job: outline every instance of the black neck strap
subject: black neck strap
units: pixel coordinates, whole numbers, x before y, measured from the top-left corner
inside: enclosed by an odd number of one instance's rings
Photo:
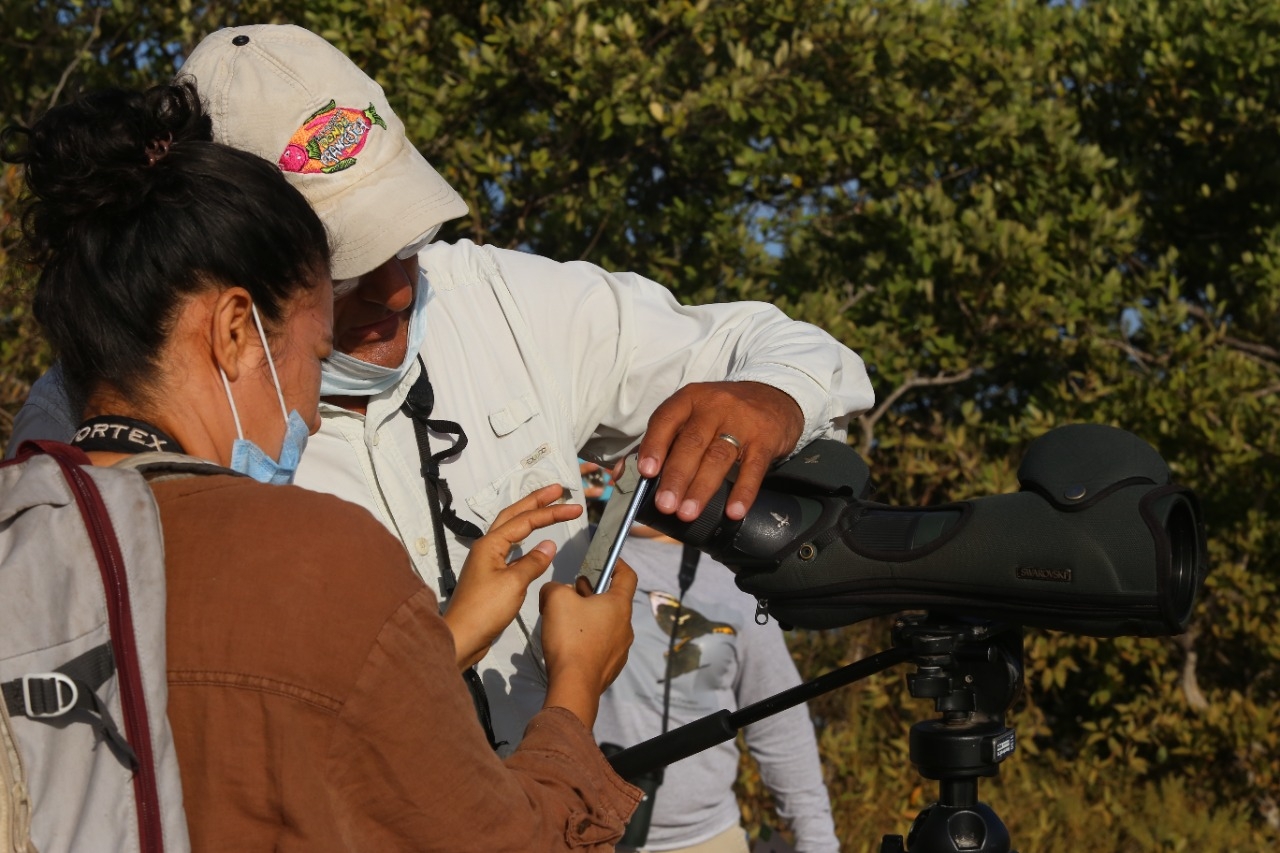
[[[439,469],[440,462],[460,454],[467,444],[465,432],[459,424],[449,421],[430,418],[434,407],[434,394],[425,365],[419,355],[418,361],[420,372],[400,409],[413,420],[421,465],[421,473],[425,481],[440,574],[441,607],[443,611],[457,584],[444,534],[445,527],[462,538],[476,539],[483,535],[477,526],[457,516],[452,507],[452,495]],[[472,698],[475,710],[491,748],[496,750],[507,742],[497,740],[485,688],[477,670],[474,665],[463,672],[463,679]],[[450,447],[433,455],[430,447],[429,430],[455,436],[457,441]]]
[[[419,356],[419,374],[400,409],[413,420],[420,458],[421,472],[426,485],[439,561],[442,598],[448,600],[457,584],[445,543],[442,527],[463,538],[476,539],[483,533],[476,525],[459,517],[452,506],[452,494],[440,471],[440,463],[461,453],[467,445],[467,438],[461,426],[454,422],[430,417],[434,407],[434,394],[425,365]],[[457,438],[453,445],[437,453],[431,453],[429,434],[430,429]]]
[[[69,443],[85,451],[94,451],[132,454],[146,452],[185,453],[177,441],[157,427],[144,421],[121,415],[104,415],[85,420],[80,426]]]
[[[669,726],[670,697],[672,677],[672,665],[676,647],[676,636],[682,621],[683,599],[694,580],[701,552],[694,546],[687,543],[683,545],[678,580],[680,590],[670,632],[669,643],[666,659],[663,695],[663,705],[661,722],[662,734],[666,734]]]

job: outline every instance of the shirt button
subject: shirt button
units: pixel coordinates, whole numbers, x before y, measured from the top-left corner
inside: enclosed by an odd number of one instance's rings
[[[419,537],[415,543],[415,547],[420,555],[426,555],[428,552],[428,540],[423,537]]]
[[[380,433],[376,432],[373,437],[372,442],[374,446],[378,446],[380,443]]]

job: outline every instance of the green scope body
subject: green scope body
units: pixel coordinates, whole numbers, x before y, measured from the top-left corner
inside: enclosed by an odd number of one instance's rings
[[[1205,569],[1204,529],[1194,493],[1170,482],[1168,467],[1150,446],[1123,430],[1095,425],[1074,425],[1049,432],[1030,446],[1018,474],[1023,490],[932,507],[897,507],[853,497],[866,491],[865,464],[842,442],[828,441],[807,446],[768,480],[746,518],[735,523],[722,515],[730,484],[721,489],[702,516],[688,524],[657,512],[650,503],[641,509],[637,519],[696,547],[733,569],[738,587],[760,599],[763,609],[786,626],[815,629],[833,628],[904,610],[925,610],[1097,636],[1177,634],[1186,628]],[[838,472],[834,478],[817,467],[824,463]]]

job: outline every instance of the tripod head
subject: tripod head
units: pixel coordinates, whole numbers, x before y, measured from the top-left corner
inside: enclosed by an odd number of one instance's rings
[[[908,649],[916,671],[906,677],[912,697],[932,699],[941,717],[914,724],[909,741],[910,759],[922,776],[939,782],[939,799],[918,814],[903,846],[902,836],[885,836],[880,853],[950,853],[964,850],[979,853],[1010,853],[1009,833],[994,811],[977,799],[977,778],[997,775],[999,764],[1015,751],[1016,733],[1004,723],[1006,711],[1021,693],[1023,671],[1021,630],[991,623],[936,619],[926,614],[900,617],[894,630],[894,645]]]

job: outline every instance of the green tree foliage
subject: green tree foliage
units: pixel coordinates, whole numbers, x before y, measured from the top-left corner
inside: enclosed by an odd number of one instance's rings
[[[1050,427],[1080,421],[1117,424],[1150,440],[1205,503],[1213,570],[1190,632],[1181,638],[1100,640],[1040,631],[1027,635],[1027,693],[1014,714],[1021,749],[983,789],[1024,851],[1267,850],[1280,841],[1280,566],[1280,453],[1274,428],[1280,404],[1280,5],[1249,0],[1119,0],[1067,3],[1020,0],[649,0],[559,0],[232,2],[155,7],[126,0],[22,4],[3,0],[13,32],[0,52],[4,118],[24,120],[80,86],[163,79],[202,33],[227,23],[285,19],[324,33],[382,82],[423,152],[468,199],[472,214],[444,234],[648,273],[686,300],[764,298],[828,330],[866,357],[879,399],[850,437],[871,462],[883,500],[921,504],[1012,490],[1022,449]],[[839,831],[849,851],[876,850],[881,833],[900,832],[934,793],[909,767],[905,735],[911,722],[932,715],[893,672],[821,698],[814,706]],[[20,287],[31,275],[6,254],[0,303],[0,402],[10,414],[47,359],[26,321]],[[887,625],[876,620],[837,631],[795,634],[792,645],[804,672],[814,675],[888,645]],[[744,762],[741,788],[750,820],[767,819],[770,806],[752,766]],[[15,175],[6,172],[0,219],[12,221]]]
[[[217,2],[198,4],[185,0],[168,3],[149,3],[138,0],[0,0],[4,32],[0,37],[0,126],[27,124],[77,91],[107,86],[147,86],[169,78],[182,57],[207,32],[227,23],[280,20],[269,2]],[[5,163],[0,166],[0,443],[7,440],[14,417],[32,382],[48,365],[50,357],[29,310],[29,290],[35,278],[18,251],[17,219],[20,178],[15,168]]]

